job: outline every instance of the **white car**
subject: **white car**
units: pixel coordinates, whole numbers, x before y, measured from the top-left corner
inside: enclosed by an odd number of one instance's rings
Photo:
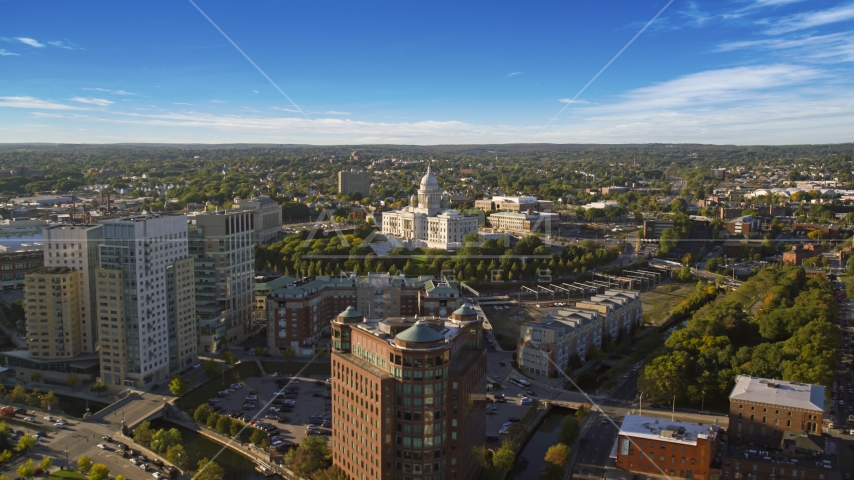
[[[241,388],[244,386],[240,383],[233,383],[235,384],[231,384],[230,387],[231,389],[236,390]]]
[[[163,477],[164,476],[161,472],[157,471],[154,471],[152,475],[154,478],[159,479]]]
[[[98,444],[97,447],[103,449],[103,450],[107,450],[108,448],[108,446],[102,443],[100,444]]]
[[[55,419],[51,416],[45,416],[44,419],[45,420],[49,422],[55,422]]]
[[[54,428],[60,429],[64,429],[65,428],[65,424],[63,423],[55,423],[54,426]]]

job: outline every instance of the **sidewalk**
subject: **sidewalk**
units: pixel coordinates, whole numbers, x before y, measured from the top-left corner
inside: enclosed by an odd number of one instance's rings
[[[101,394],[89,391],[88,386],[81,386],[72,388],[45,384],[34,382],[28,382],[22,381],[17,378],[3,379],[2,384],[8,388],[13,388],[19,384],[26,389],[30,390],[37,389],[44,393],[50,391],[56,394],[76,398],[87,400],[103,404],[110,405],[120,399],[114,394]]]

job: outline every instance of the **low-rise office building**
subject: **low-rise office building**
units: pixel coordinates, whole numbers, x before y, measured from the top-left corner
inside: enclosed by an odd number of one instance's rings
[[[0,288],[7,290],[24,288],[26,275],[40,268],[44,265],[44,246],[40,243],[23,243],[16,246],[8,246],[0,245]]]
[[[253,230],[253,242],[261,244],[270,242],[282,235],[282,207],[274,200],[265,196],[250,199],[242,202],[236,207],[242,210],[251,211],[253,215],[250,226]]]
[[[520,212],[533,211],[546,213],[552,211],[554,204],[552,201],[540,200],[532,196],[495,196],[490,199],[475,200],[475,208],[484,211]]]
[[[550,233],[553,228],[557,228],[559,224],[559,215],[551,213],[535,213],[529,211],[525,213],[507,212],[492,213],[488,216],[488,220],[492,228],[500,231],[518,233],[543,232]]]
[[[717,477],[720,471],[720,461],[716,459],[721,441],[721,429],[716,425],[700,425],[634,415],[625,415],[618,434],[616,468],[638,473],[699,480],[710,480]]]
[[[739,375],[730,396],[729,423],[729,436],[736,441],[746,441],[754,437],[769,437],[779,440],[785,432],[798,433],[820,433],[824,413],[825,395],[825,386]]]

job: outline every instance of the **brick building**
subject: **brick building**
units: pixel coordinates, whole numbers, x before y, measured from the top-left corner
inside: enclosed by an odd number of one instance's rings
[[[0,245],[0,288],[6,290],[23,288],[25,284],[25,278],[26,274],[30,273],[43,266],[44,262],[44,247],[40,244],[24,244],[17,246],[6,246]]]
[[[268,328],[268,345],[271,350],[281,350],[291,347],[308,349],[318,341],[322,332],[328,327],[328,319],[349,306],[353,306],[370,318],[394,317],[419,315],[444,317],[461,305],[462,300],[458,288],[451,282],[430,276],[414,277],[392,276],[386,273],[371,273],[366,276],[344,276],[340,277],[314,276],[293,281],[271,292],[266,301]]]
[[[755,435],[780,439],[784,432],[799,432],[819,433],[823,418],[825,398],[825,387],[788,381],[765,379],[740,374],[736,379],[736,383],[730,395],[729,426],[729,436],[735,440],[743,440]]]
[[[801,265],[804,260],[821,255],[822,251],[822,247],[817,244],[808,244],[804,245],[794,245],[791,250],[784,252],[782,258],[784,264]]]
[[[340,467],[349,479],[371,480],[473,480],[479,477],[480,468],[472,458],[472,447],[483,445],[485,426],[486,350],[482,343],[482,319],[472,308],[462,307],[446,319],[418,320],[411,318],[389,318],[374,321],[365,319],[357,310],[349,307],[332,320],[332,435],[329,443],[334,465]]]
[[[718,477],[720,469],[720,461],[716,459],[720,446],[721,430],[716,424],[706,426],[627,414],[618,432],[616,467],[622,470],[627,470],[632,472],[698,480],[710,480]]]

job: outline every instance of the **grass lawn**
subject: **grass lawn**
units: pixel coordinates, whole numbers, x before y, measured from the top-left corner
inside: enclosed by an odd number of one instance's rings
[[[199,405],[206,402],[211,398],[216,397],[217,393],[223,389],[223,375],[218,375],[184,395],[176,401],[176,405],[180,408],[187,410],[192,410]],[[240,381],[251,376],[260,375],[260,370],[256,362],[251,361],[247,362],[243,362],[226,371],[224,375],[226,386]]]
[[[269,374],[276,372],[290,374],[297,374],[308,362],[291,360],[262,360],[261,362],[265,371]],[[331,364],[327,361],[314,361],[301,373],[304,375],[325,375],[329,376],[331,373]]]
[[[47,477],[46,476],[47,480],[56,479],[81,479],[85,480],[87,477],[81,473],[75,471],[65,470],[57,470]]]
[[[658,325],[669,315],[673,308],[688,296],[695,292],[696,287],[696,283],[675,283],[667,282],[653,289],[640,294],[643,308],[643,319],[645,324],[651,324]]]

